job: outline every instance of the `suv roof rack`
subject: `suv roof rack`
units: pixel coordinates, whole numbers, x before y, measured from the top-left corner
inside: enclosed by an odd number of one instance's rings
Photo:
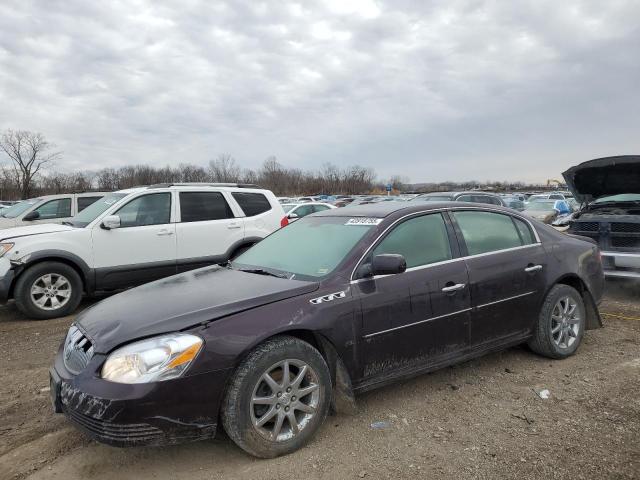
[[[224,187],[247,188],[262,188],[259,186],[254,184],[232,183],[207,183],[189,182],[184,183],[164,183],[154,184],[146,187],[150,189],[161,188],[168,188],[174,186],[197,186]]]

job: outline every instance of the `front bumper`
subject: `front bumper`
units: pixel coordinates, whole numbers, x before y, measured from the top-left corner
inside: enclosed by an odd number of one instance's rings
[[[603,260],[604,272],[606,277],[631,278],[635,278],[640,279],[640,253],[628,253],[608,251],[601,251],[601,255]]]
[[[146,384],[119,384],[101,379],[98,372],[105,358],[102,354],[94,356],[85,370],[76,376],[71,375],[66,369],[62,360],[62,352],[58,352],[54,365],[50,370],[50,382],[53,407],[57,413],[63,413],[77,427],[99,442],[119,447],[138,446],[160,446],[213,438],[216,434],[219,406],[229,370],[212,372],[161,382]]]

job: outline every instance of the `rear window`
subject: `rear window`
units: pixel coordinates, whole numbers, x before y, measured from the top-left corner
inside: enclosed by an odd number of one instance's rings
[[[223,195],[219,192],[180,192],[180,200],[181,222],[194,222],[216,220],[233,218],[233,214],[228,204]]]
[[[265,195],[258,193],[235,192],[231,194],[238,203],[244,212],[246,216],[255,216],[270,210],[271,209],[271,205]]]
[[[80,212],[89,206],[102,198],[101,196],[96,196],[94,197],[78,197],[77,200],[77,208],[78,213]]]

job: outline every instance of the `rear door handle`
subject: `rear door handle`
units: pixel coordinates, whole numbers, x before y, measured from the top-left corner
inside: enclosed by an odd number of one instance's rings
[[[442,288],[442,292],[447,293],[449,293],[457,291],[464,289],[466,285],[462,283],[460,284],[456,284]]]
[[[230,229],[237,229],[241,228],[241,225],[236,223],[230,223],[232,224],[228,224],[227,228]]]
[[[528,273],[535,272],[543,269],[543,266],[541,265],[533,265],[525,268],[524,271]]]
[[[174,234],[175,233],[169,230],[163,229],[164,230],[160,230],[157,234],[157,236],[169,236]]]

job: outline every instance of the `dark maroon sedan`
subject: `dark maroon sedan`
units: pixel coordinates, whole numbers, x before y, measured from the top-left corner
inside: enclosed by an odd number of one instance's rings
[[[387,203],[333,210],[309,216],[271,235],[225,267],[210,267],[170,277],[114,296],[83,312],[71,327],[50,371],[54,408],[99,441],[118,446],[167,444],[213,437],[220,425],[241,448],[258,457],[273,457],[298,449],[315,434],[330,409],[353,404],[353,394],[521,343],[544,356],[561,359],[576,353],[586,329],[601,326],[597,307],[605,282],[598,247],[584,238],[564,235],[549,227],[501,207],[448,203]]]

